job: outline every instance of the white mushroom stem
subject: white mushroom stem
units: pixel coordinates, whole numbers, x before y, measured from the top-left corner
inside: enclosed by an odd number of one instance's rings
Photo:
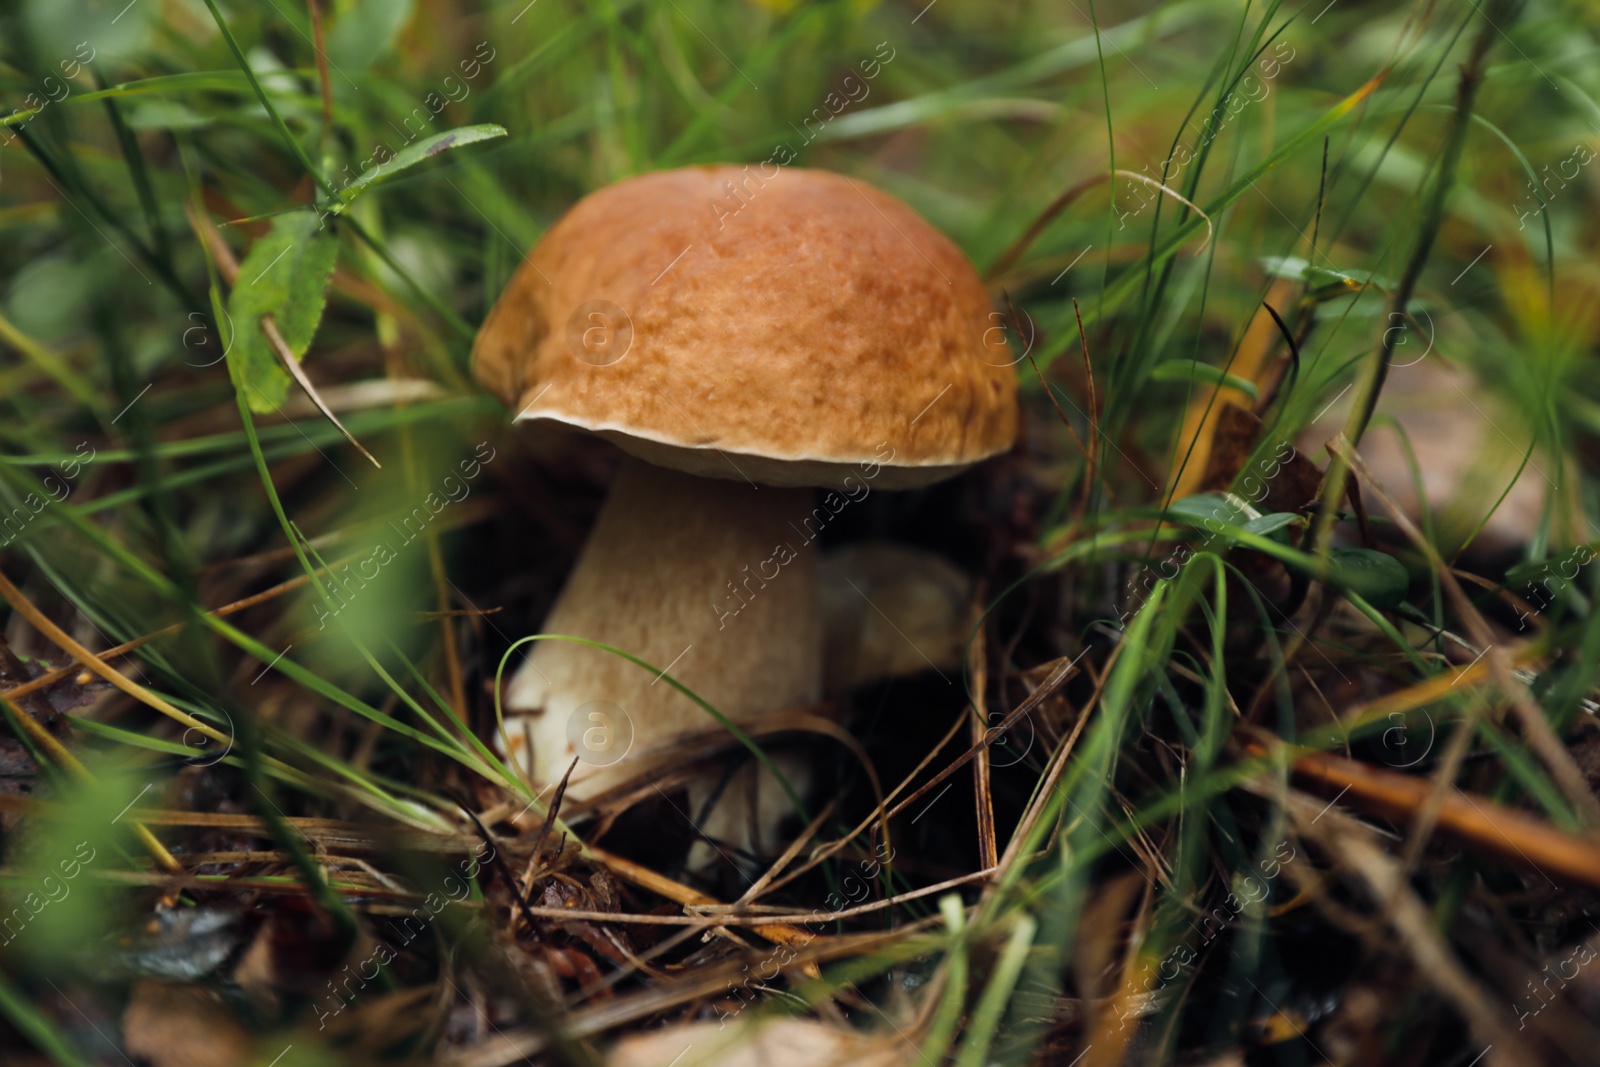
[[[813,522],[808,523],[812,492],[682,474],[630,458],[623,463],[579,560],[540,632],[589,638],[627,651],[671,675],[736,722],[812,703],[820,698],[822,641]],[[557,781],[577,756],[567,795],[575,799],[590,797],[663,762],[660,751],[680,735],[717,726],[703,709],[654,673],[613,654],[572,641],[540,640],[509,684],[505,701],[511,755],[541,787]],[[756,798],[730,796],[716,827],[755,845],[740,829],[751,824],[750,798],[767,808],[756,821],[769,831],[790,807],[770,772],[762,770],[744,783],[759,783]],[[709,823],[701,830],[719,837]]]

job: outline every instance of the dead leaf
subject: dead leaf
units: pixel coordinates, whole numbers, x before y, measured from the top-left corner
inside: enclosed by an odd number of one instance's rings
[[[213,1067],[218,1064],[245,1064],[253,1061],[250,1039],[216,989],[145,979],[132,984],[130,998],[122,1018],[123,1049],[129,1057],[152,1067]]]
[[[1214,437],[1200,491],[1239,491],[1263,514],[1286,512],[1303,513],[1317,500],[1324,472],[1297,450],[1291,450],[1286,456],[1266,455],[1257,458],[1252,470],[1246,471],[1266,425],[1250,409],[1226,401],[1219,404]],[[1243,484],[1236,488],[1233,483],[1242,474],[1246,475]]]
[[[887,1038],[840,1029],[810,1020],[784,1019],[760,1025],[754,1019],[741,1023],[705,1023],[682,1026],[627,1037],[615,1046],[605,1061],[607,1067],[658,1067],[669,1063],[679,1067],[892,1067],[918,1062],[916,1048],[899,1036]]]

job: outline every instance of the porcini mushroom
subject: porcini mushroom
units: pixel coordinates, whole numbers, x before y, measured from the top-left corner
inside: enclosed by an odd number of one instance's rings
[[[476,338],[474,373],[512,406],[518,421],[548,420],[597,434],[628,453],[579,558],[541,630],[604,642],[656,664],[735,721],[812,703],[820,696],[822,635],[813,540],[836,515],[876,489],[906,489],[936,482],[1010,446],[1018,427],[1013,362],[979,277],[959,249],[901,201],[857,179],[794,167],[763,178],[746,167],[714,166],[651,173],[621,181],[583,198],[544,235],[511,279]],[[506,689],[510,754],[541,784],[552,783],[580,756],[566,795],[580,799],[640,773],[674,735],[714,726],[701,707],[632,662],[577,643],[540,640]],[[747,811],[713,822],[746,842]],[[778,807],[783,795],[762,773],[760,801]]]

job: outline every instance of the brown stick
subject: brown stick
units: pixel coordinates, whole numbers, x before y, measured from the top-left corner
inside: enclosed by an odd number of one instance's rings
[[[1370,830],[1341,812],[1316,812],[1317,800],[1291,790],[1280,796],[1277,785],[1263,785],[1255,791],[1280,799],[1299,833],[1315,837],[1365,885],[1372,899],[1384,906],[1383,916],[1416,966],[1419,975],[1455,1008],[1477,1039],[1487,1044],[1485,1067],[1499,1067],[1536,1062],[1510,1021],[1481,985],[1468,974],[1437,929],[1431,912],[1408,884],[1399,864],[1378,847]]]
[[[1488,625],[1461,587],[1450,567],[1405,513],[1376,480],[1352,445],[1341,434],[1328,444],[1330,452],[1344,460],[1389,513],[1396,525],[1424,554],[1439,573],[1441,586],[1475,642],[1483,649],[1496,683],[1507,699],[1520,722],[1529,748],[1536,754],[1591,832],[1600,834],[1600,806],[1581,771],[1526,688],[1514,674],[1511,656],[1497,643]]]
[[[332,123],[332,98],[328,59],[325,50],[325,40],[320,0],[306,0],[313,33],[313,44],[315,53],[322,107],[321,124],[319,135],[319,146],[324,145]]]
[[[1517,867],[1533,870],[1553,880],[1557,877],[1600,890],[1600,843],[1562,831],[1542,818],[1450,786],[1437,806],[1436,829],[1468,845]],[[1326,753],[1315,752],[1296,756],[1291,765],[1291,776],[1302,785],[1350,807],[1400,823],[1410,821],[1427,801],[1433,782]],[[1252,737],[1244,743],[1247,751],[1259,756],[1286,748],[1282,744]]]
[[[301,575],[261,592],[234,602],[208,613],[220,619],[278,596],[308,582],[309,576]],[[72,663],[49,672],[4,692],[0,697],[14,701],[21,697],[48,687],[76,672],[81,664],[75,659]],[[94,657],[103,662],[118,658],[155,640],[181,631],[186,624],[181,621],[107,650]]]
[[[986,743],[986,710],[987,662],[984,628],[979,624],[969,648],[968,669],[972,682],[972,713],[970,735],[974,745],[980,746],[973,763],[976,812],[980,867],[987,869],[995,867],[999,863],[991,785],[991,764],[989,747]],[[981,586],[974,600],[972,616],[975,622],[982,619],[983,594]]]

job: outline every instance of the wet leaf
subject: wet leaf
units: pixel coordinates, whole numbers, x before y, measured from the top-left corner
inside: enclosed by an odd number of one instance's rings
[[[508,131],[500,125],[487,123],[462,127],[424,138],[398,152],[387,162],[370,167],[339,192],[343,203],[334,206],[333,213],[341,213],[357,197],[368,188],[446,150],[505,136]]]

